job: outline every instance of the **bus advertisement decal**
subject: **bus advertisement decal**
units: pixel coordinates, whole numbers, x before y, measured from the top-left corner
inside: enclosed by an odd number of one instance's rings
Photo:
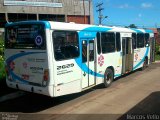
[[[146,56],[148,56],[149,50],[148,46],[145,53],[145,54],[143,58],[138,64],[134,66],[133,70],[137,69],[144,61]]]
[[[74,63],[70,63],[72,64],[61,65],[63,66],[57,66],[57,75],[60,75],[70,73],[74,71],[72,70],[67,70],[74,67]]]
[[[8,72],[9,73],[8,77],[13,79],[11,80],[14,81],[19,81],[23,83],[24,84],[29,84],[29,82],[25,80],[31,78],[29,76],[25,74],[21,74],[21,77],[19,77],[15,72],[14,74],[15,65],[14,61],[19,58],[29,55],[36,54],[41,54],[46,52],[26,52],[24,53],[19,53],[9,57],[6,61]],[[22,63],[23,68],[24,67],[28,67],[29,66],[25,63]],[[33,70],[38,69],[38,68],[36,68],[32,67]],[[39,68],[39,71],[40,70],[44,69],[43,68]]]
[[[41,46],[43,42],[43,40],[41,36],[39,35],[38,35],[35,40],[35,42],[37,46]]]
[[[98,63],[100,66],[101,68],[103,66],[104,62],[104,56],[102,55],[101,54],[98,58]]]

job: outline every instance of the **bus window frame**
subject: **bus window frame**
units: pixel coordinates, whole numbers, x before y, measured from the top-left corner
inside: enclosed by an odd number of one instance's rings
[[[121,36],[120,32],[115,32],[115,45],[116,43],[115,48],[117,52],[120,52],[122,48],[121,47]],[[117,41],[119,40],[119,48],[120,46],[119,50],[117,46],[118,45]],[[119,35],[119,37],[116,36]]]
[[[137,48],[144,48],[145,46],[145,34],[143,33],[137,33]],[[139,46],[139,38],[138,39],[139,35],[143,35],[143,39],[140,39],[142,41],[143,40],[143,46]]]
[[[97,40],[97,52],[99,56],[102,52],[101,37],[101,32],[97,32],[96,36]],[[98,36],[99,34],[99,38],[98,40]]]
[[[54,59],[57,61],[62,61],[75,59],[80,57],[80,49],[79,36],[78,31],[66,30],[53,30],[52,33],[53,47],[54,55]],[[75,32],[77,36],[77,43],[78,51],[78,55],[75,57],[70,58],[66,58],[67,57],[63,56],[65,58],[60,59],[57,59],[56,57],[56,53],[54,39],[54,33],[57,32],[66,32],[64,33],[69,32]],[[75,46],[74,45],[74,47],[75,47]]]
[[[101,32],[101,48],[102,54],[105,54],[112,53],[116,52],[116,36],[115,32]],[[103,49],[102,44],[103,46],[102,41],[102,34],[106,34],[104,35],[109,34],[114,34],[114,49],[111,51],[107,51],[103,52]],[[104,48],[109,49],[107,47]],[[108,43],[109,43],[109,42],[108,41]]]
[[[144,36],[145,40],[145,47],[148,47],[150,45],[149,42],[150,37],[149,33],[146,33],[144,34],[145,38]],[[146,39],[146,35],[147,37],[149,39]]]
[[[5,29],[5,37],[4,35],[5,41],[4,43],[5,49],[23,49],[30,50],[28,49],[35,50],[46,50],[47,48],[47,40],[46,29],[44,24],[36,23],[37,24],[30,23],[32,24],[18,24],[8,25]],[[8,47],[7,43],[8,45],[7,40],[8,42],[7,33],[7,29],[15,27],[17,27],[22,28],[18,26],[23,26],[24,25],[41,25],[43,28],[43,35],[44,43],[42,44],[44,44],[41,49],[39,45],[39,48],[38,46],[34,47],[30,48],[32,47]]]
[[[132,33],[132,44],[133,49],[137,49],[137,33]],[[133,36],[133,35],[135,35],[135,39]]]

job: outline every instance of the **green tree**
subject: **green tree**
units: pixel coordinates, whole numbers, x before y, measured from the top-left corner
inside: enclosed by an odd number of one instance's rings
[[[4,59],[4,54],[3,56],[4,50],[4,42],[3,37],[4,36],[0,35],[0,61],[3,61]]]
[[[2,79],[3,81],[5,77],[5,73],[4,60],[4,53],[3,55],[4,51],[4,44],[3,35],[0,35],[0,82]]]
[[[136,28],[138,27],[134,24],[131,24],[127,27],[132,28]]]

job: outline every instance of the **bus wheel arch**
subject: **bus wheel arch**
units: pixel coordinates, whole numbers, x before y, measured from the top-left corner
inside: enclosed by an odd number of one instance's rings
[[[114,78],[114,68],[111,66],[112,67],[108,67],[105,71],[104,76],[104,86],[105,88],[109,87],[112,83]]]
[[[114,76],[114,67],[113,66],[109,66],[108,68],[107,66],[107,69],[111,69],[113,73]]]

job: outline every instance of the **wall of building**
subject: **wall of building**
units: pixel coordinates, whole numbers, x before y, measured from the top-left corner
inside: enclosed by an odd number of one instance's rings
[[[37,3],[42,2],[46,3],[49,5],[53,3],[57,3],[63,5],[58,7],[57,7],[35,6],[30,5],[26,4],[22,6],[23,5],[8,5],[6,4],[8,0],[0,0],[0,26],[2,26],[2,24],[6,22],[6,20],[13,22],[15,21],[30,20],[49,20],[54,21],[69,22],[84,23],[88,23],[86,24],[92,23],[93,25],[93,10],[92,1],[90,0],[84,0],[84,4],[83,5],[83,0],[18,0],[20,1],[28,3],[33,2]],[[85,14],[85,18],[84,16]]]
[[[67,16],[67,21],[70,22],[80,23],[85,24],[90,24],[90,17],[89,16],[85,16],[85,19],[84,16],[70,15]]]

